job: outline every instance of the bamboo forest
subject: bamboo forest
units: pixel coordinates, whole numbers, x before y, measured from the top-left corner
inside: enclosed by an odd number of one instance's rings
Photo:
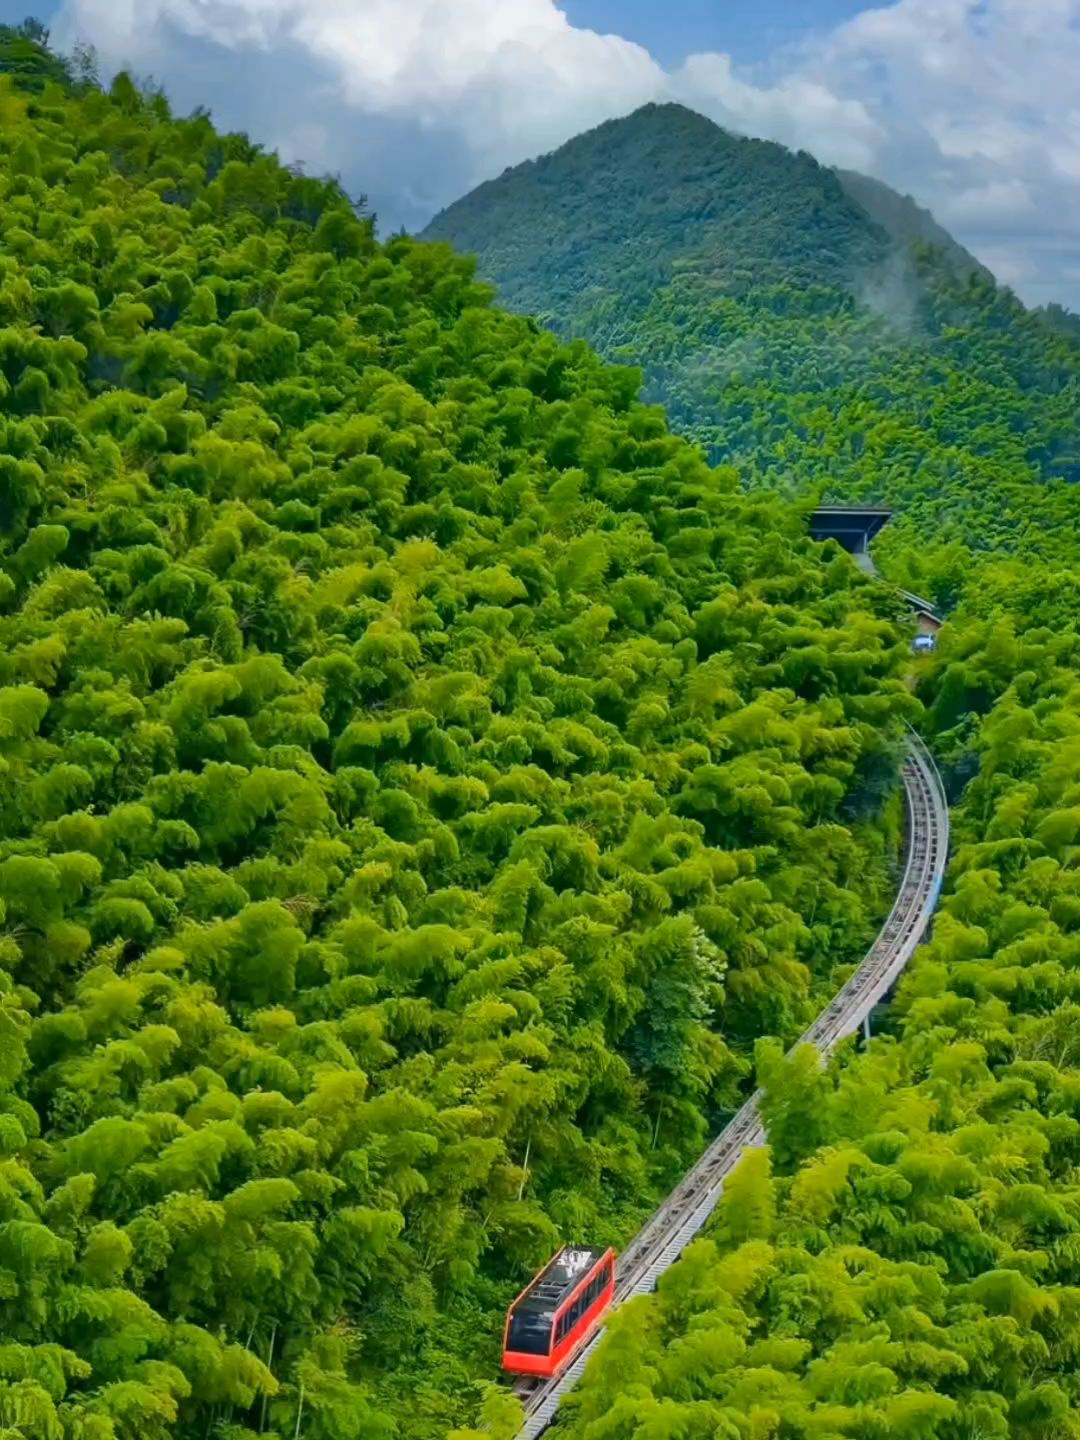
[[[855,178],[821,180],[834,253],[867,263],[907,245],[922,307],[918,341],[877,344],[887,320],[781,243],[746,195],[774,192],[787,162],[766,148],[746,158],[745,215],[771,259],[751,275],[735,247],[727,292],[651,251],[627,275],[642,311],[591,298],[587,324],[502,217],[498,275],[482,236],[382,236],[364,204],[199,110],[180,116],[161,87],[58,52],[33,25],[0,27],[0,1440],[514,1440],[525,1411],[500,1369],[507,1307],[564,1243],[620,1251],[758,1085],[768,1144],[745,1152],[706,1227],[650,1293],[615,1307],[551,1435],[573,1440],[1080,1440],[1080,490],[1080,341],[1069,316],[1030,310],[933,235],[888,236]],[[893,904],[906,841],[900,767],[910,726],[931,746],[951,801],[952,857],[932,931],[872,1028],[823,1057],[796,1041],[863,959]],[[807,529],[822,497],[894,506],[874,571]],[[929,596],[946,617],[934,651],[917,656],[901,585]],[[586,188],[557,220],[587,272]],[[768,359],[750,375],[729,357],[754,344]]]

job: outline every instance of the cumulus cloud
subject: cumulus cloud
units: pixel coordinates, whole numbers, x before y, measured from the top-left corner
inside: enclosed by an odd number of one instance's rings
[[[287,157],[341,173],[352,191],[368,193],[385,224],[420,227],[435,209],[507,165],[554,147],[581,130],[652,100],[679,99],[735,130],[809,150],[823,161],[875,173],[930,207],[986,262],[1030,300],[1080,300],[1074,272],[1080,267],[1080,113],[1073,98],[1080,65],[1080,0],[895,0],[875,7],[748,73],[722,53],[696,53],[668,72],[640,45],[573,25],[554,0],[63,0],[54,33],[61,43],[93,37],[107,68],[125,65],[155,73],[180,104],[209,103],[222,124],[246,129]]]
[[[1019,291],[1023,289],[1025,283],[1034,281],[1038,276],[1038,269],[1033,257],[1026,254],[1022,250],[1005,247],[998,247],[988,243],[981,247],[981,259],[995,275],[999,281]]]
[[[1025,221],[1037,212],[1037,207],[1031,188],[1024,180],[1013,178],[991,181],[985,184],[966,187],[946,197],[940,212],[940,218],[949,222],[983,227],[1000,226],[1011,227],[1018,221]]]
[[[998,276],[1031,301],[1065,300],[1080,308],[1080,290],[1068,272],[1080,257],[1080,115],[1075,102],[1076,76],[1080,71],[1080,0],[900,0],[862,13],[821,41],[815,53],[799,57],[807,73],[866,98],[888,134],[875,162],[880,177],[900,186],[931,207]]]
[[[872,166],[885,136],[881,126],[861,100],[841,96],[821,81],[799,74],[784,75],[774,84],[753,84],[737,75],[730,56],[720,53],[690,55],[669,82],[671,94],[726,127],[809,151],[824,162],[857,169]]]
[[[347,126],[349,114],[407,118],[423,128],[446,127],[462,137],[481,168],[518,161],[546,145],[558,144],[579,130],[652,99],[664,88],[664,71],[643,48],[627,40],[574,27],[551,0],[66,0],[55,28],[61,38],[91,34],[108,64],[154,65],[169,79],[188,42],[204,42],[230,51],[237,61],[236,83],[244,93],[253,90],[261,68],[276,53],[288,50],[318,64],[323,88],[332,87]],[[276,100],[302,117],[311,98],[296,85]]]

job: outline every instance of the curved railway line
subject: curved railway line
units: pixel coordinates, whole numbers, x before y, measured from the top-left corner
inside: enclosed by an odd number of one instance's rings
[[[866,1022],[873,1008],[893,987],[927,930],[939,897],[947,856],[950,820],[943,785],[931,755],[919,737],[912,732],[902,770],[907,812],[905,866],[896,901],[880,933],[858,969],[795,1045],[814,1043],[824,1054]],[[758,1092],[751,1096],[625,1249],[617,1263],[614,1306],[654,1289],[660,1275],[670,1267],[707,1222],[719,1199],[725,1179],[745,1151],[765,1142]],[[560,1376],[536,1386],[526,1380],[514,1388],[526,1406],[526,1418],[516,1440],[536,1440],[553,1421],[563,1396],[576,1385],[599,1338],[599,1328]]]

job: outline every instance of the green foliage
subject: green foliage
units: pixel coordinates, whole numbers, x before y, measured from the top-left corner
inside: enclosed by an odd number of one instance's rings
[[[0,78],[9,74],[20,89],[40,93],[49,82],[66,86],[72,83],[72,72],[68,63],[48,48],[49,32],[36,20],[29,18],[17,26],[0,25]]]
[[[761,1038],[754,1051],[769,1148],[748,1153],[725,1187],[711,1230],[662,1278],[658,1293],[618,1311],[560,1427],[571,1440],[715,1436],[761,1440],[831,1436],[1060,1437],[1080,1434],[1080,994],[1080,626],[1077,318],[1057,308],[1028,313],[911,204],[864,177],[828,174],[805,157],[723,135],[699,118],[669,107],[606,126],[478,191],[441,216],[431,231],[474,249],[505,297],[542,310],[553,327],[643,366],[649,394],[665,400],[674,423],[756,487],[813,498],[890,500],[902,510],[879,544],[887,572],[953,611],[933,655],[912,679],[925,706],[953,804],[954,857],[934,931],[903,979],[882,1036],[861,1052],[846,1045],[825,1067],[809,1046],[787,1059],[776,1038]],[[718,644],[693,677],[690,704],[707,701],[737,727],[754,709]],[[729,810],[716,762],[696,770],[679,809],[707,828]],[[712,601],[697,614],[696,635],[703,658],[726,619]],[[753,812],[783,822],[760,764]],[[810,677],[816,658],[804,652],[783,673]]]
[[[724,1189],[711,1237],[697,1242],[662,1280],[658,1294],[618,1312],[570,1407],[567,1434],[611,1434],[634,1437],[644,1417],[663,1434],[710,1434],[723,1425],[740,1434],[897,1433],[1072,1434],[1080,1411],[1077,1377],[1077,1159],[1080,1155],[1080,1017],[1074,981],[1080,920],[1076,866],[1080,756],[1077,613],[1053,630],[1024,622],[1022,591],[1016,612],[985,622],[961,610],[924,684],[928,698],[972,686],[985,695],[985,716],[942,736],[942,746],[971,745],[980,765],[957,810],[958,846],[935,934],[900,985],[897,1034],[822,1070],[808,1046],[785,1062],[774,1045],[760,1044],[757,1063],[777,1176],[770,1174],[767,1151],[749,1151]]]
[[[770,1149],[749,1152],[725,1187],[712,1229],[662,1280],[657,1296],[618,1313],[568,1412],[568,1435],[637,1436],[643,1418],[663,1434],[778,1434],[860,1433],[1073,1435],[1080,1421],[1077,1356],[1080,1211],[1076,1181],[1080,1149],[1080,1010],[1075,979],[1080,952],[1080,615],[1074,574],[1000,560],[969,574],[965,595],[918,680],[953,794],[954,857],[934,931],[901,983],[886,1034],[861,1054],[843,1050],[825,1069],[808,1046],[786,1060],[775,1042],[761,1041],[756,1058]]]
[[[876,547],[883,570],[903,585],[949,609],[958,600],[973,562],[992,552],[1018,552],[1068,564],[1080,541],[1080,361],[1076,317],[1060,311],[1028,312],[915,204],[865,177],[824,169],[806,154],[731,135],[678,105],[651,106],[573,140],[554,154],[515,168],[449,207],[424,233],[478,256],[480,269],[510,305],[538,312],[564,337],[585,337],[609,358],[642,367],[646,397],[665,403],[673,427],[700,442],[713,462],[734,466],[747,486],[799,497],[890,502],[898,512]]]
[[[618,1312],[568,1411],[567,1435],[696,1434],[898,1433],[925,1436],[1075,1434],[1079,1418],[1080,1216],[1076,1179],[1080,1148],[1080,1015],[1075,977],[1080,950],[1080,681],[1080,615],[1066,579],[1002,566],[976,577],[921,685],[944,726],[938,740],[953,778],[974,772],[955,811],[956,851],[934,934],[902,981],[888,1034],[859,1055],[843,1052],[824,1070],[808,1046],[785,1061],[774,1043],[762,1042],[756,1058],[771,1151],[750,1151],[726,1185],[711,1231],[662,1279],[658,1294]]]
[[[877,814],[875,775],[893,768],[911,698],[895,602],[883,585],[822,558],[792,507],[741,490],[637,399],[638,376],[490,306],[491,293],[447,246],[377,240],[335,184],[304,176],[120,75],[106,96],[90,82],[91,58],[63,86],[38,45],[32,86],[0,81],[0,799],[0,1427],[39,1440],[433,1437],[468,1421],[496,1364],[505,1301],[561,1238],[623,1241],[746,1088],[752,1042],[765,1032],[790,1042],[867,943],[888,900],[899,835],[896,803]],[[516,1413],[496,1394],[483,1410],[493,1433],[510,1433]],[[773,1212],[747,1203],[731,1231],[757,1235]]]

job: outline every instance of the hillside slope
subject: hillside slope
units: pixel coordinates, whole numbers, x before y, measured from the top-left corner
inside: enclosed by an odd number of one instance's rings
[[[929,211],[919,205],[909,196],[903,195],[877,179],[853,171],[838,169],[835,173],[848,196],[858,204],[874,222],[884,229],[894,243],[906,251],[919,242],[936,250],[960,279],[974,274],[986,281],[992,281],[993,277],[988,269],[982,265],[940,225]]]
[[[666,238],[671,275],[652,292],[621,276],[618,247],[593,249],[585,221],[582,302],[565,323],[640,363],[677,425],[738,466],[746,482],[775,490],[891,499],[905,510],[883,547],[894,572],[956,607],[917,683],[954,802],[954,857],[931,940],[916,956],[878,1039],[824,1067],[809,1047],[787,1061],[769,1040],[755,1051],[769,1146],[749,1153],[727,1184],[714,1222],[650,1294],[616,1312],[558,1428],[570,1440],[640,1440],[640,1436],[908,1437],[912,1440],[1051,1440],[1080,1434],[1080,985],[1080,660],[1078,366],[1074,320],[1053,311],[1035,315],[951,256],[892,251],[884,267],[856,276],[829,253],[815,278],[799,234],[789,233],[790,267],[775,247],[783,217],[771,216],[759,235],[769,263],[747,278],[728,263],[756,252],[734,216],[692,231],[684,216],[724,202],[713,190],[689,198],[696,174],[676,143],[669,152],[677,205],[641,207],[640,194],[664,195],[669,180],[658,130],[683,118],[655,112],[626,121],[626,135],[647,128],[651,149],[631,147],[625,173],[607,177],[606,235],[619,230],[618,208]],[[532,203],[534,176],[516,171],[501,182],[501,229],[480,253],[487,272],[530,243],[532,295],[566,303],[556,277],[545,272],[545,237],[515,226],[514,186]],[[918,215],[872,188],[864,198],[891,235],[934,236]],[[570,197],[581,152],[568,147],[544,167],[552,196]],[[657,242],[626,226],[630,256]],[[857,257],[848,205],[834,212]]]
[[[480,256],[482,272],[497,284],[501,299],[514,308],[550,315],[567,334],[589,327],[591,313],[613,299],[641,306],[680,269],[695,265],[709,284],[726,293],[774,281],[849,286],[887,261],[890,236],[846,192],[838,176],[805,154],[796,155],[776,144],[736,137],[682,105],[649,105],[624,119],[610,121],[568,142],[556,152],[522,164],[481,186],[434,218],[424,234]]]
[[[507,302],[536,310],[562,335],[584,335],[606,355],[642,366],[648,397],[664,402],[674,426],[701,442],[712,460],[737,465],[745,483],[778,491],[892,502],[902,514],[881,542],[887,568],[912,588],[947,603],[958,593],[968,547],[981,552],[1003,547],[1060,559],[1071,552],[1080,518],[1080,352],[1066,323],[1028,312],[950,241],[940,251],[927,244],[945,235],[924,212],[875,182],[839,175],[774,144],[742,139],[677,106],[652,106],[577,138],[552,155],[518,167],[459,201],[434,220],[428,232],[471,252]]]
[[[965,597],[918,681],[957,805],[957,853],[934,939],[912,966],[886,1034],[822,1072],[811,1053],[785,1064],[778,1048],[866,943],[898,835],[886,798],[902,718],[915,712],[890,592],[806,541],[798,506],[741,490],[637,400],[638,377],[492,306],[470,263],[443,246],[377,241],[335,185],[307,179],[120,76],[109,95],[52,83],[67,73],[17,40],[22,92],[0,78],[0,1429],[15,1440],[443,1440],[495,1379],[504,1302],[560,1236],[619,1241],[737,1098],[755,1036],[770,1141],[729,1184],[716,1226],[649,1297],[621,1311],[562,1428],[581,1440],[687,1437],[1066,1440],[1080,1432],[1080,595],[1075,552],[1059,570],[1009,562],[963,571]],[[1032,394],[1060,395],[1038,324],[984,298],[986,326],[949,338],[1002,396],[1018,363]],[[947,425],[969,452],[1001,443],[953,372],[909,395],[927,431]],[[516,1402],[492,1384],[474,1440],[512,1436]],[[781,286],[742,319],[802,314]],[[814,451],[791,430],[792,485]],[[823,418],[820,443],[849,454]]]
[[[917,708],[901,678],[906,652],[890,592],[810,543],[793,507],[741,492],[637,398],[639,377],[500,309],[451,249],[398,238],[382,247],[336,186],[306,178],[120,75],[109,94],[52,83],[63,71],[16,39],[21,90],[0,76],[0,1324],[0,1429],[36,1440],[247,1440],[254,1434],[315,1440],[434,1440],[471,1411],[478,1380],[496,1375],[504,1305],[561,1238],[622,1242],[744,1089],[756,1036],[793,1037],[866,944],[888,899],[900,817],[892,793],[902,720]]]

